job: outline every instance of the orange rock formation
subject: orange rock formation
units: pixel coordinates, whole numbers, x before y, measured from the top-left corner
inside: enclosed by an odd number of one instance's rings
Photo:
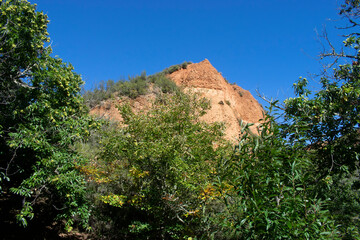
[[[206,58],[203,62],[188,65],[186,69],[182,69],[172,73],[169,76],[177,85],[184,88],[184,91],[188,91],[200,93],[204,97],[210,100],[211,109],[200,119],[208,123],[217,122],[223,122],[226,126],[225,134],[227,139],[234,141],[238,138],[241,130],[239,120],[249,123],[254,123],[255,127],[263,117],[263,108],[249,92],[236,85],[229,84],[224,78],[211,64]],[[148,94],[141,96],[134,100],[119,100],[107,101],[92,109],[90,113],[95,115],[102,116],[115,120],[122,121],[121,116],[115,106],[123,101],[129,101],[135,112],[148,109],[151,101],[156,96],[153,94]],[[256,131],[253,126],[253,131]]]
[[[239,120],[249,123],[255,123],[255,127],[263,117],[263,108],[249,92],[236,85],[229,84],[224,78],[211,64],[206,58],[203,62],[188,65],[186,69],[179,70],[171,74],[170,77],[178,86],[182,86],[191,91],[198,92],[203,96],[210,100],[211,108],[202,118],[205,122],[224,122],[226,125],[226,131],[225,133],[228,139],[234,140],[238,137],[241,130],[239,124]],[[254,127],[251,129],[255,130]]]

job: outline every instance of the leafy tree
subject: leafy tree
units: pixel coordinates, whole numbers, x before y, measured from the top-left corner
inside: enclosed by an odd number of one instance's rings
[[[360,209],[360,195],[359,163],[360,141],[359,132],[360,114],[359,110],[360,98],[360,69],[359,62],[360,58],[359,45],[360,41],[359,34],[356,30],[359,26],[358,22],[360,6],[358,0],[346,0],[339,14],[348,20],[350,25],[346,27],[351,33],[346,36],[343,50],[339,52],[330,44],[330,51],[322,54],[321,58],[335,58],[331,69],[326,69],[326,73],[320,78],[321,90],[314,93],[307,88],[308,80],[302,77],[294,86],[297,97],[286,100],[285,105],[285,113],[284,136],[288,136],[292,141],[304,142],[308,150],[314,153],[315,182],[319,196],[325,199],[331,199],[329,209],[336,218],[345,239],[359,238],[359,226],[358,213]]]
[[[232,158],[226,160],[217,168],[218,180],[213,183],[219,193],[218,198],[222,200],[224,206],[222,211],[209,213],[213,222],[221,226],[225,234],[218,231],[215,239],[339,239],[339,235],[329,212],[326,208],[327,202],[318,197],[314,192],[314,185],[309,185],[313,180],[313,165],[311,156],[301,143],[292,144],[281,136],[281,129],[272,116],[268,115],[256,134],[250,133],[247,125],[243,127],[244,134],[234,152]]]
[[[47,30],[47,16],[41,12],[36,12],[36,6],[22,0],[0,1],[0,75],[1,79],[0,88],[0,166],[1,191],[15,204],[22,203],[16,214],[17,221],[24,226],[28,224],[27,220],[33,218],[34,214],[33,208],[42,202],[55,207],[48,214],[55,212],[59,219],[65,219],[69,231],[76,218],[80,219],[85,225],[90,213],[85,196],[85,181],[76,167],[85,161],[70,148],[73,143],[87,136],[90,128],[91,120],[85,117],[81,97],[79,93],[82,82],[80,76],[73,71],[73,67],[60,59],[51,57],[51,47],[45,47],[44,42],[49,40]],[[11,211],[14,209],[5,209]]]
[[[45,54],[44,41],[49,41],[46,25],[48,22],[46,15],[36,12],[34,7],[23,1],[0,1],[1,10],[0,23],[1,23],[0,36],[0,50],[1,54],[0,69],[0,78],[2,79],[1,83],[0,96],[1,105],[9,105],[14,103],[18,90],[25,87],[29,87],[26,83],[26,78],[31,74],[31,70],[38,65],[40,60]],[[6,109],[2,108],[2,113]]]
[[[162,95],[153,103],[153,107],[146,113],[134,114],[128,106],[119,107],[124,119],[121,129],[116,128],[112,131],[106,130],[105,135],[101,140],[99,150],[93,163],[83,168],[92,182],[97,183],[96,188],[97,198],[102,208],[102,218],[104,222],[113,224],[113,234],[118,237],[128,238],[181,239],[186,236],[194,236],[207,234],[201,224],[202,206],[203,201],[200,196],[214,177],[213,165],[220,157],[225,150],[221,138],[221,125],[215,124],[209,125],[199,122],[198,118],[207,110],[208,103],[193,96],[178,93],[174,95]],[[214,149],[214,144],[218,145]]]

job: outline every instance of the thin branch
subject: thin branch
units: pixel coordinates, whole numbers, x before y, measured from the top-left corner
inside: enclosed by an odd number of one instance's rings
[[[277,108],[281,110],[285,111],[285,110],[284,106],[279,105],[281,104],[276,104],[274,105],[273,101],[268,99],[265,95],[260,93],[258,89],[256,89],[256,92],[258,96],[259,97],[268,103],[273,105]]]
[[[40,196],[43,189],[47,187],[46,186],[45,184],[43,185],[42,185],[35,197],[31,203],[32,205],[35,204],[36,201],[39,196]]]
[[[345,58],[356,59],[360,58],[358,56],[348,55],[343,52],[339,53],[332,52],[330,53],[321,54],[321,59],[325,58],[326,57],[332,57]]]
[[[19,147],[18,145],[17,148],[16,148],[12,157],[7,165],[7,167],[5,171],[5,175],[8,176],[9,176],[9,173],[8,172],[10,168],[11,163],[12,163],[16,156],[16,153]]]

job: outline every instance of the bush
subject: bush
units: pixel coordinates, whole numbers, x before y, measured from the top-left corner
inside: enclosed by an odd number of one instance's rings
[[[177,71],[181,69],[186,69],[188,65],[192,63],[193,62],[187,62],[185,61],[184,63],[171,66],[168,68],[164,70],[163,71],[164,74],[170,74]]]
[[[82,96],[83,96],[85,105],[90,109],[98,105],[103,101],[112,97],[117,90],[117,84],[119,83],[115,83],[112,79],[107,81],[102,81],[92,90],[83,91]]]
[[[99,227],[108,222],[107,232],[119,238],[144,239],[180,239],[208,234],[202,223],[202,201],[200,197],[207,185],[213,180],[212,168],[224,149],[221,138],[221,126],[217,124],[208,125],[204,123],[200,123],[198,119],[208,107],[208,102],[185,94],[177,93],[173,95],[161,95],[155,102],[152,109],[145,114],[133,114],[129,106],[124,106],[120,108],[126,126],[122,129],[106,130],[101,141],[94,165],[84,166],[85,170],[90,169],[88,176],[97,187],[96,197],[100,211],[97,221]],[[215,143],[218,147],[214,148]]]
[[[243,127],[245,132],[234,152],[231,159],[226,160],[216,168],[218,182],[213,182],[214,191],[219,193],[217,198],[223,203],[223,210],[209,213],[214,224],[222,226],[223,231],[228,234],[215,237],[219,239],[223,238],[228,239],[340,239],[337,230],[329,212],[326,207],[329,202],[317,197],[315,186],[310,184],[314,181],[313,171],[314,167],[311,154],[300,144],[291,144],[281,137],[281,132],[273,117],[268,116],[261,127],[258,136],[248,133],[248,125]]]
[[[181,68],[183,69],[187,69],[187,67],[190,63],[191,65],[191,62],[185,62],[181,64]]]
[[[175,65],[168,68],[168,73],[170,74],[181,69],[182,68],[178,65]]]
[[[173,93],[179,91],[179,89],[176,84],[163,73],[159,73],[153,75],[148,78],[150,82],[154,84],[154,86],[160,88],[163,93]]]
[[[134,99],[140,95],[144,95],[146,94],[148,89],[148,85],[147,81],[146,74],[144,71],[140,76],[133,77],[129,77],[129,81],[123,82],[122,83],[118,85],[119,95],[123,96],[127,96],[133,99]]]
[[[84,102],[90,109],[98,105],[103,101],[108,99],[112,97],[116,94],[122,96],[127,96],[134,99],[141,95],[145,95],[148,91],[149,87],[149,83],[153,83],[155,87],[160,88],[163,93],[173,93],[179,91],[179,89],[175,83],[165,75],[169,73],[180,69],[181,65],[180,64],[171,67],[159,73],[154,74],[147,77],[145,71],[139,76],[129,77],[128,81],[122,80],[115,82],[112,80],[105,81],[107,82],[102,81],[92,90],[83,91]],[[183,67],[189,63],[184,62],[187,64],[182,63]]]

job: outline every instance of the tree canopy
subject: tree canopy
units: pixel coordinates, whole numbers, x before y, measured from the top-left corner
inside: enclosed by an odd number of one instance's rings
[[[85,189],[84,181],[75,166],[83,161],[70,147],[73,142],[87,136],[91,121],[85,116],[80,91],[82,82],[81,77],[73,71],[73,67],[59,59],[51,56],[51,47],[44,44],[49,41],[47,30],[47,16],[41,12],[36,12],[36,6],[22,0],[0,1],[0,75],[1,79],[0,88],[0,147],[1,163],[0,174],[2,194],[16,194],[10,197],[16,203],[22,203],[16,214],[17,221],[25,226],[34,215],[33,208],[40,202],[46,201],[49,206],[53,206],[58,217],[67,220],[67,227],[71,226],[74,220],[74,216],[79,216],[86,223],[89,213],[84,197]]]

